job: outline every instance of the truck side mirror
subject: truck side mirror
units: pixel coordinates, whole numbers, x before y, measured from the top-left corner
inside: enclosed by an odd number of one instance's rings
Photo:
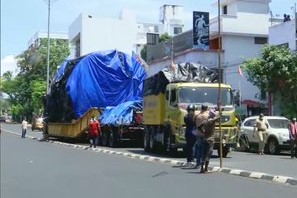
[[[236,106],[240,106],[240,97],[241,99],[239,91],[236,91],[235,95],[233,97],[234,103]]]

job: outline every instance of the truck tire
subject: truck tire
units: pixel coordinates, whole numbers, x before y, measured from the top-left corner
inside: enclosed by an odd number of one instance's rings
[[[147,126],[145,126],[144,130],[143,141],[144,151],[146,152],[150,152],[150,145],[149,147],[150,141],[150,136],[149,131]]]
[[[149,137],[150,135],[149,142],[149,148],[151,152],[156,150],[156,144],[154,136],[155,132],[154,134],[154,129],[155,128],[151,127],[149,129]]]
[[[109,146],[113,148],[117,147],[118,143],[115,132],[111,132],[109,135],[109,139],[108,143],[109,141]]]
[[[229,146],[225,145],[227,146],[223,146],[222,155],[223,158],[226,158],[229,152]],[[220,158],[220,148],[218,148],[217,152],[218,150],[218,155]]]
[[[166,126],[168,127],[165,127],[164,134],[164,149],[165,153],[169,154],[169,155],[174,157],[175,156],[177,155],[177,148],[172,147],[173,143],[174,143],[173,138],[171,134],[171,131],[170,126]]]
[[[108,142],[108,136],[106,132],[103,132],[102,135],[102,146],[108,146],[109,145]]]

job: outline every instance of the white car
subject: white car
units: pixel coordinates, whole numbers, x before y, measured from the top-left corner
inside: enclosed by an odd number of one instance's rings
[[[290,121],[287,118],[279,116],[266,116],[264,117],[268,122],[268,128],[266,137],[265,152],[272,154],[277,154],[282,150],[289,150],[290,148],[290,143],[288,125]],[[239,134],[239,142],[240,150],[245,151],[249,150],[249,148],[254,147],[258,150],[259,143],[258,145],[259,139],[258,135],[254,132],[254,127],[256,123],[256,119],[258,119],[258,116],[254,116],[252,117],[246,118],[241,125],[241,128]]]

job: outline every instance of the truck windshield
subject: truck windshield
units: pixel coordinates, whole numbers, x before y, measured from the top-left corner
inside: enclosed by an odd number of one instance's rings
[[[180,103],[203,104],[208,103],[208,105],[217,105],[218,97],[218,88],[204,87],[198,87],[200,88],[194,87],[184,87],[179,89],[179,103]],[[221,91],[221,98],[222,104],[223,106],[227,105],[231,105],[233,104],[232,97],[232,93],[231,89],[227,88],[222,88]]]

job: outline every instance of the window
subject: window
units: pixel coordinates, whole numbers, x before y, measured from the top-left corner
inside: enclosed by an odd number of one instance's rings
[[[180,27],[174,27],[174,34],[178,34],[182,33],[182,28]]]
[[[252,120],[248,120],[248,121],[244,123],[244,126],[254,127],[256,123],[256,120],[254,119],[250,119]]]
[[[268,38],[266,37],[255,37],[254,40],[255,40],[255,44],[267,44],[268,42]]]
[[[224,6],[223,7],[223,14],[227,14],[227,5],[226,5]]]

